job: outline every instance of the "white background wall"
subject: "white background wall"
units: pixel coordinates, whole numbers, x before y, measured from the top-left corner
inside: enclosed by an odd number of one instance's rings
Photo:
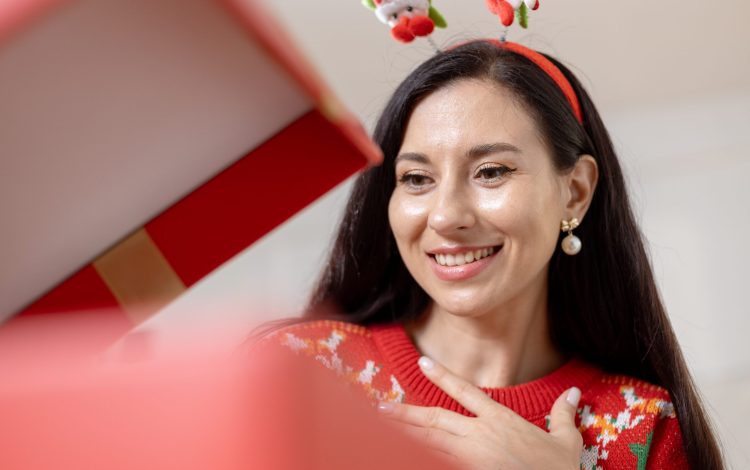
[[[745,129],[750,123],[750,29],[744,25],[750,16],[750,3],[738,0],[720,2],[668,1],[645,3],[568,0],[561,2],[545,2],[531,16],[531,33],[512,29],[509,38],[554,54],[575,70],[594,97],[614,137],[628,176],[634,204],[649,244],[658,281],[680,341],[717,425],[733,468],[750,468],[750,359],[750,312],[743,291],[750,277],[750,223],[748,219],[750,160],[750,135]],[[322,261],[351,184],[345,183],[217,271],[141,328],[157,330],[163,337],[173,324],[232,329],[240,334],[261,319],[294,314],[302,304]],[[390,39],[387,29],[356,0],[283,0],[270,3],[332,86],[370,128],[390,92],[413,67],[433,52],[423,40],[404,46]],[[433,35],[439,45],[478,36],[498,36],[499,26],[480,1],[434,0],[449,22],[449,29]],[[221,311],[226,321],[217,323],[213,312]]]

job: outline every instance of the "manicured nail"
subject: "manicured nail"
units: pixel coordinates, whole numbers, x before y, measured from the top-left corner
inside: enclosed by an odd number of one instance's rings
[[[578,404],[581,396],[581,391],[580,389],[576,387],[572,387],[568,392],[566,399],[566,401],[572,406],[576,408]]]
[[[429,358],[425,356],[421,356],[419,360],[418,361],[419,366],[423,369],[426,370],[430,370],[432,369],[434,365],[433,361]]]
[[[377,406],[377,410],[382,413],[387,414],[392,412],[394,408],[393,404],[388,402],[380,402]]]

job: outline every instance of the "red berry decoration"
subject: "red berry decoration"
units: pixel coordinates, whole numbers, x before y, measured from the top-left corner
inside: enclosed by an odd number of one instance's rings
[[[504,0],[486,0],[487,6],[491,12],[499,17],[501,22],[505,27],[510,26],[513,22],[515,14],[515,11],[512,6],[508,1]]]
[[[430,18],[422,16],[415,16],[410,20],[409,25],[410,31],[416,36],[426,36],[432,33],[434,29],[435,25],[433,21]]]

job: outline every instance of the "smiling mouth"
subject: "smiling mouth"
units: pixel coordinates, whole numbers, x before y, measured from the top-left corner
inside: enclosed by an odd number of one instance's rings
[[[453,254],[429,254],[439,265],[447,267],[468,265],[476,262],[480,260],[494,255],[501,249],[503,245],[500,245],[491,247]]]

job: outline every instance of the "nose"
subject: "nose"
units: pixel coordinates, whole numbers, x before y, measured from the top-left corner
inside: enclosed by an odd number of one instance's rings
[[[476,222],[475,208],[471,198],[467,191],[458,184],[445,182],[442,186],[437,188],[433,205],[428,216],[428,225],[437,232],[443,234],[449,234],[452,232],[463,231],[473,226]]]

